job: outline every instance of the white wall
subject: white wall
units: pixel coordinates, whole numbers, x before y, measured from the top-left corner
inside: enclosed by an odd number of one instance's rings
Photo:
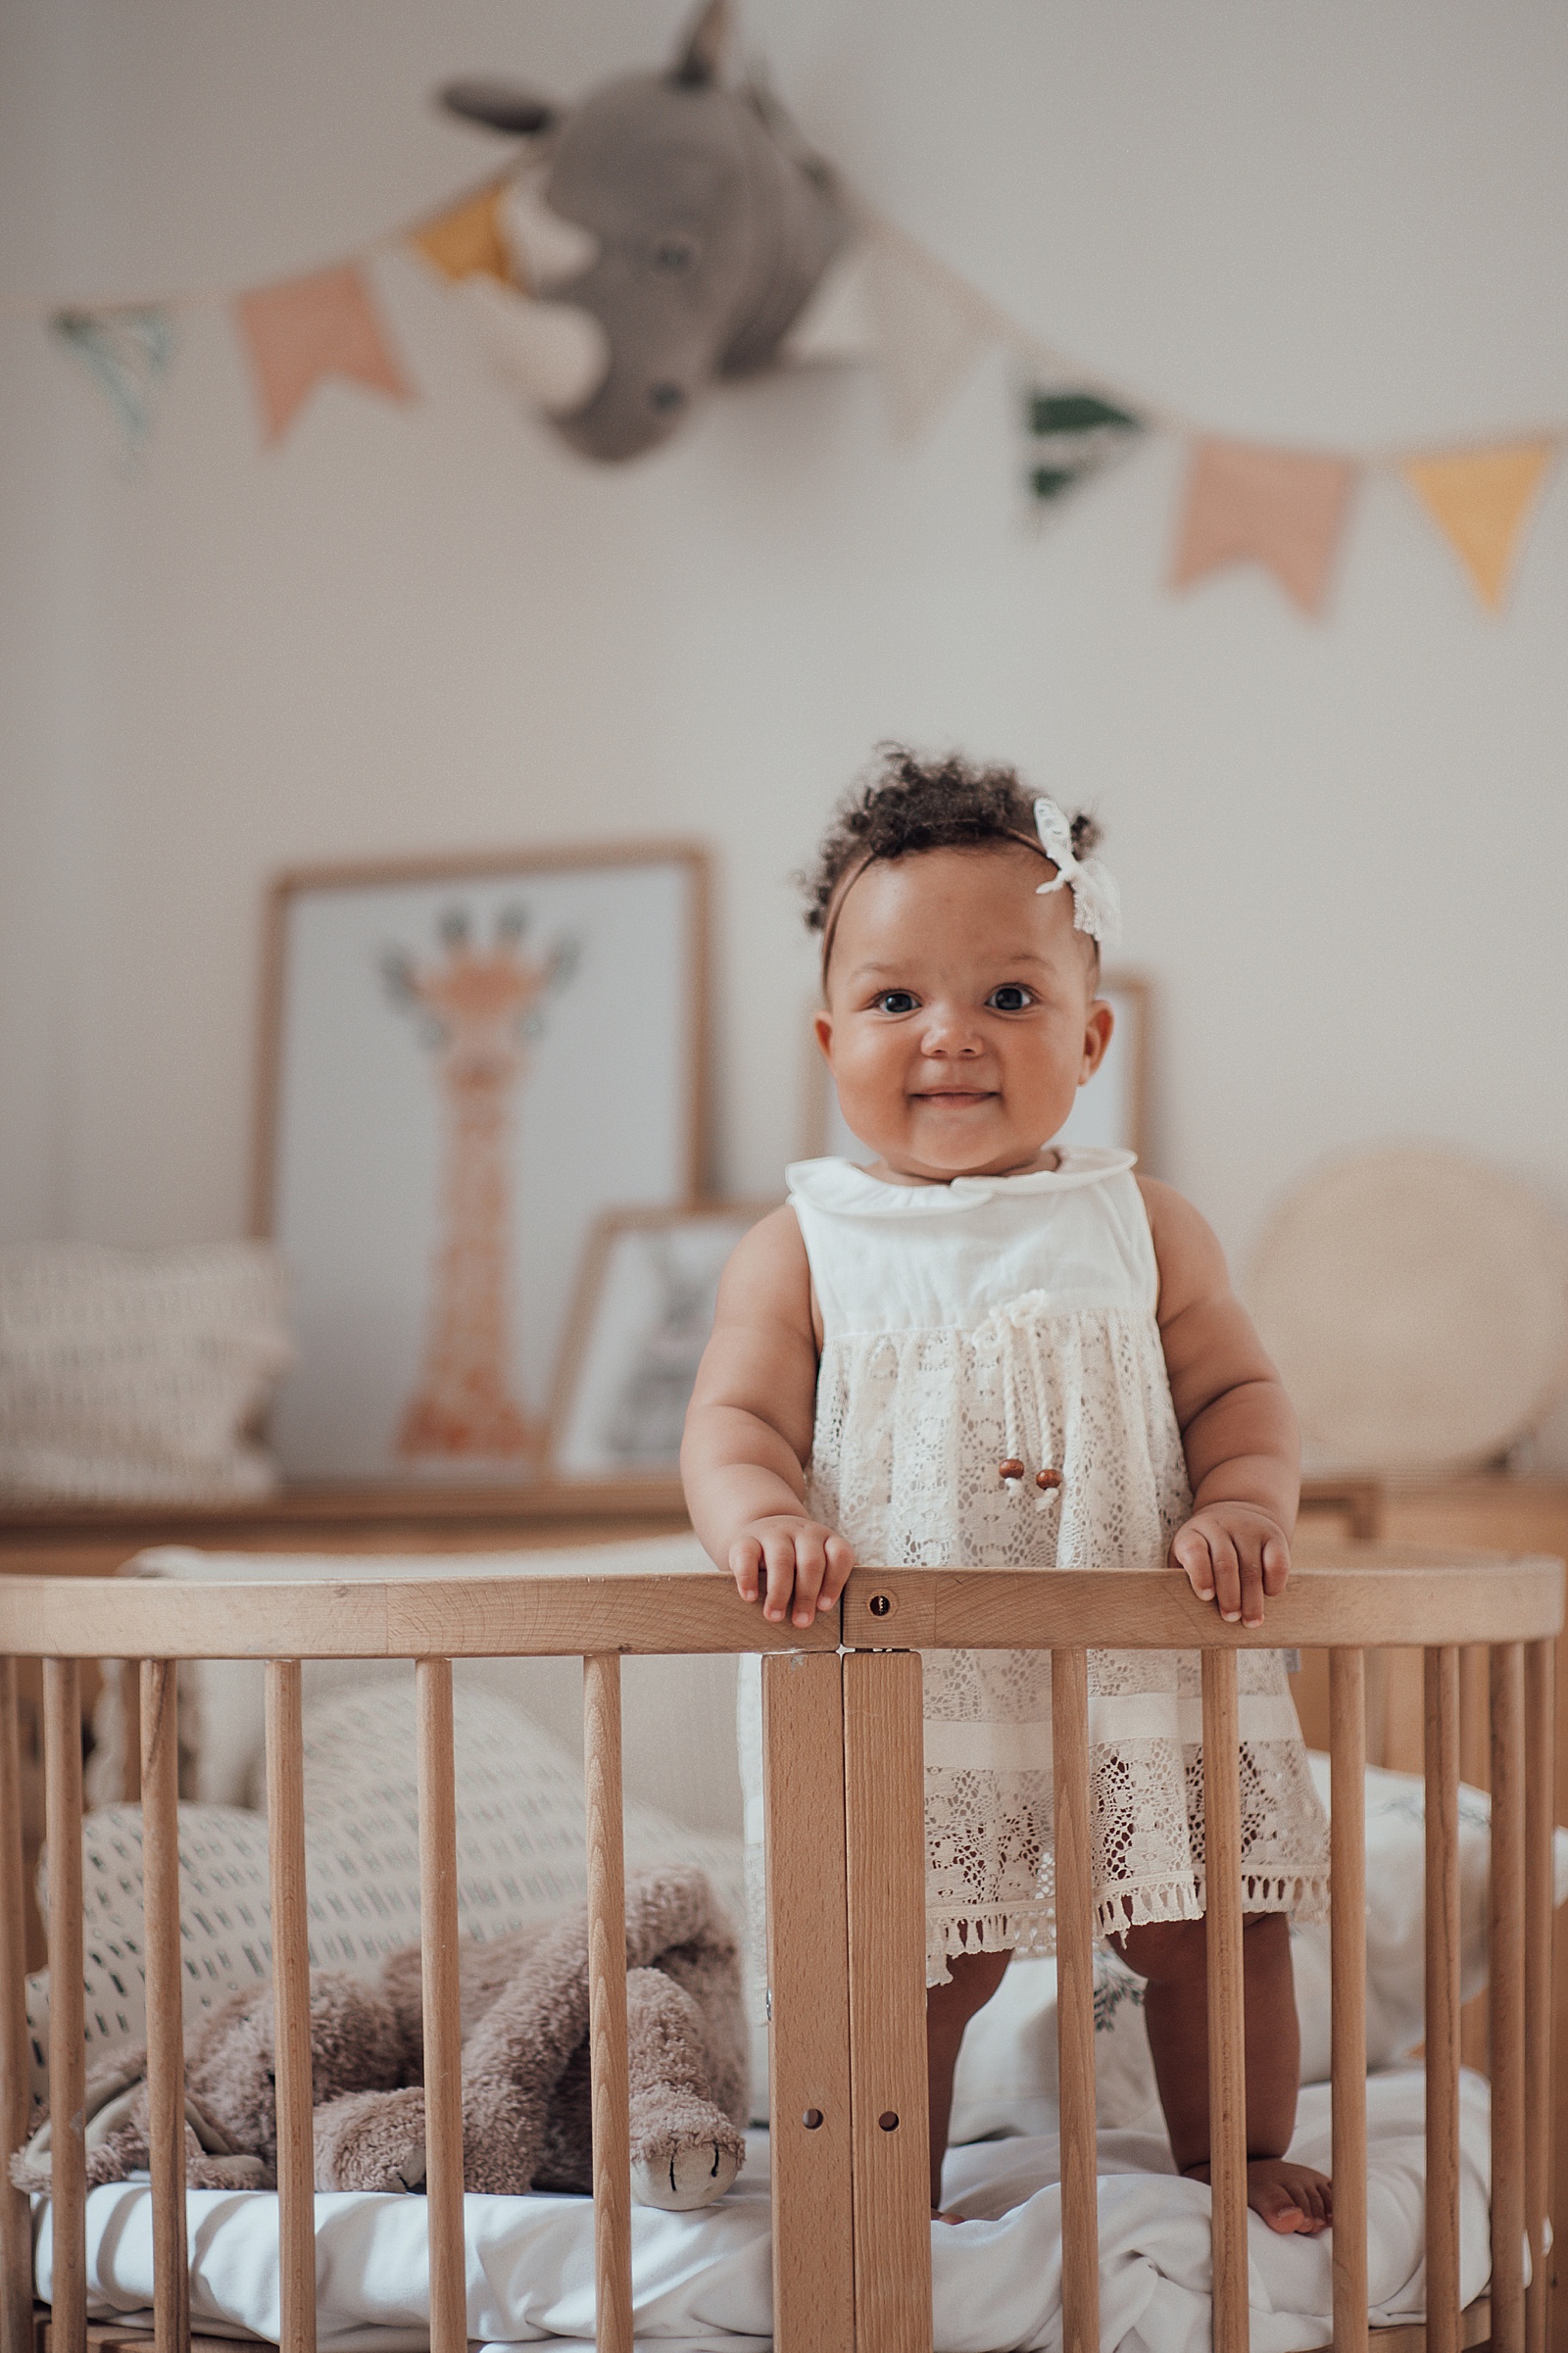
[[[1129,954],[1159,979],[1158,1160],[1242,1254],[1269,1201],[1321,1153],[1394,1133],[1471,1143],[1568,1204],[1568,947],[1560,881],[1568,856],[1568,489],[1547,495],[1503,623],[1483,616],[1449,553],[1396,484],[1366,482],[1330,618],[1305,624],[1263,575],[1239,570],[1175,601],[1162,590],[1180,469],[1176,446],[1157,440],[1035,538],[1019,527],[1007,363],[990,363],[913,454],[889,447],[875,383],[852,374],[727,393],[673,450],[623,472],[589,470],[515,413],[434,284],[396,257],[378,266],[379,290],[422,400],[408,410],[330,386],[276,454],[261,452],[235,335],[220,311],[191,317],[154,449],[134,474],[117,466],[95,396],[25,318],[0,319],[0,1237],[71,1234],[137,1244],[234,1233],[244,1218],[260,894],[270,869],[305,859],[670,830],[707,834],[719,850],[719,1178],[758,1193],[796,1148],[797,1039],[812,964],[786,879],[871,741],[889,733],[1016,758],[1044,785],[1101,806],[1129,909]],[[1295,12],[1218,0],[750,0],[745,23],[806,128],[876,203],[1043,332],[1221,430],[1347,445],[1451,440],[1568,416],[1568,18],[1554,0],[1327,0]],[[8,303],[243,285],[334,258],[478,174],[496,151],[426,105],[428,87],[456,70],[509,70],[562,93],[661,53],[681,8],[608,0],[13,0],[0,25],[0,193]]]

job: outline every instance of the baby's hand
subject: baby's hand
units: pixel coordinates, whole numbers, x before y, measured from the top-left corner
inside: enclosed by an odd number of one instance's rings
[[[809,1628],[816,1613],[835,1606],[856,1561],[853,1549],[843,1537],[805,1516],[780,1513],[749,1522],[728,1545],[727,1560],[742,1598],[753,1602],[762,1592],[762,1614],[768,1621],[781,1624],[791,1617],[798,1628]]]
[[[1265,1511],[1251,1504],[1224,1502],[1210,1505],[1195,1513],[1178,1532],[1171,1544],[1171,1561],[1185,1572],[1196,1594],[1202,1600],[1214,1600],[1225,1622],[1262,1625],[1264,1596],[1274,1597],[1284,1591],[1290,1568],[1289,1543],[1283,1527]]]

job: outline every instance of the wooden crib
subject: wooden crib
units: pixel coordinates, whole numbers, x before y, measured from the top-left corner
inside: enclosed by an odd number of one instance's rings
[[[1167,1571],[858,1570],[837,1611],[807,1633],[766,1627],[718,1574],[527,1576],[450,1583],[226,1585],[7,1579],[0,1582],[0,2120],[7,2151],[28,2133],[16,1658],[44,1660],[46,1805],[50,1859],[53,2353],[87,2347],[83,2103],[80,1659],[139,1659],[157,2353],[188,2346],[174,1662],[199,1657],[265,1659],[283,2343],[287,2353],[315,2353],[316,2318],[300,1662],[324,1657],[409,1658],[416,1676],[432,2353],[464,2353],[466,2333],[452,1659],[580,1653],[584,1670],[598,2347],[627,2353],[632,2343],[619,1682],[620,1654],[764,1651],[774,2313],[776,2353],[927,2353],[932,2342],[923,2014],[923,1861],[920,1649],[958,1646],[1051,1649],[1057,1892],[1064,2347],[1099,2347],[1087,1647],[1200,1649],[1206,1782],[1215,2353],[1244,2353],[1249,2336],[1236,1650],[1263,1642],[1328,1648],[1332,1692],[1334,2346],[1367,2345],[1364,1867],[1365,1651],[1425,1646],[1427,2353],[1545,2353],[1555,1640],[1564,1620],[1561,1563],[1492,1556],[1404,1557],[1363,1546],[1352,1563],[1299,1570],[1261,1633],[1223,1625]],[[1459,1659],[1471,1644],[1490,1649],[1492,2278],[1489,2299],[1462,2311],[1459,2290]],[[34,2353],[29,2202],[7,2184],[0,2192],[0,2353]],[[1378,2331],[1381,2353],[1418,2353],[1418,2328]]]

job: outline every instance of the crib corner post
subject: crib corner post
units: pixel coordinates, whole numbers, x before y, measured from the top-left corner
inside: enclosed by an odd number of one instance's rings
[[[923,1789],[922,1668],[918,1651],[851,1651],[844,1659],[845,1780],[856,2325],[858,2344],[869,2353],[929,2353],[933,2329],[929,2187],[930,2165],[924,1979],[925,1845]]]
[[[16,1659],[0,1657],[0,2353],[32,2353],[32,2248],[29,2198],[11,2183],[5,2160],[27,2139],[30,2120],[26,2039],[20,1717]]]
[[[852,2187],[849,1942],[845,1807],[843,1664],[837,1653],[770,1653],[760,1660],[764,1794],[774,2343],[778,2353],[856,2353]]]

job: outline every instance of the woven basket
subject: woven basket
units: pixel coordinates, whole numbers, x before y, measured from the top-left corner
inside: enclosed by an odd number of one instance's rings
[[[282,1262],[269,1245],[243,1242],[144,1252],[61,1244],[0,1250],[0,1487],[36,1496],[103,1501],[215,1499],[264,1493],[276,1483],[275,1464],[245,1437],[292,1358]]]
[[[1453,1471],[1493,1462],[1540,1425],[1568,1381],[1568,1226],[1540,1196],[1496,1169],[1447,1150],[1409,1144],[1362,1152],[1315,1172],[1275,1213],[1254,1254],[1247,1287],[1249,1303],[1297,1407],[1310,1459],[1339,1467],[1393,1473]]]

